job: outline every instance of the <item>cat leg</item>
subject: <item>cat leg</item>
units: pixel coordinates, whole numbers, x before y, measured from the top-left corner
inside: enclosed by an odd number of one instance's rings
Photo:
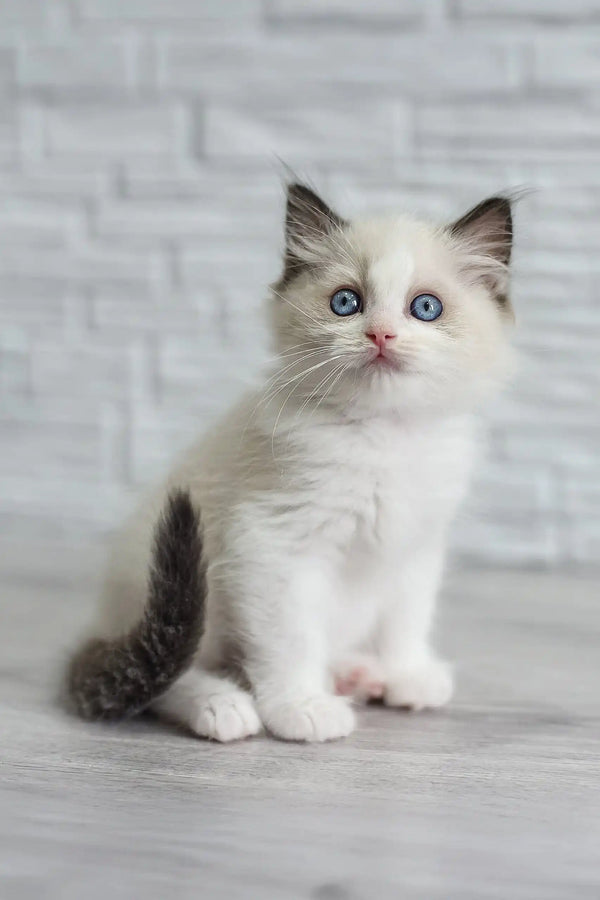
[[[443,562],[442,542],[424,541],[424,546],[390,572],[389,598],[384,608],[379,631],[379,656],[385,675],[384,701],[388,706],[416,709],[433,708],[445,705],[452,696],[453,682],[450,666],[437,657],[431,647],[429,638]]]
[[[268,730],[277,738],[296,741],[327,741],[347,736],[354,729],[355,719],[348,698],[335,695],[328,689],[331,685],[328,671],[327,618],[328,589],[326,581],[320,577],[317,564],[308,563],[303,567],[297,561],[280,570],[279,575],[265,579],[263,569],[259,592],[252,592],[250,580],[246,580],[246,593],[243,604],[245,647],[245,670],[254,692],[260,717]]]
[[[199,736],[225,742],[241,739],[258,733],[262,729],[252,696],[229,678],[209,672],[197,667],[192,667],[180,677],[164,695],[154,701],[151,708],[162,718],[186,727]]]

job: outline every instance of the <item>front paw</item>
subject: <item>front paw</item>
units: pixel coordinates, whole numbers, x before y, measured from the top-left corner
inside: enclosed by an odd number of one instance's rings
[[[325,694],[319,694],[294,701],[261,703],[259,709],[265,727],[275,736],[284,740],[295,741],[320,742],[338,739],[350,735],[355,725],[354,714],[347,701],[343,698]]]
[[[242,690],[232,690],[228,692],[217,693],[210,695],[198,702],[190,723],[193,731],[197,734],[221,742],[228,742],[242,739],[257,734],[262,727],[251,696]]]
[[[453,679],[449,665],[441,660],[431,658],[414,665],[396,669],[388,675],[384,696],[384,703],[389,706],[409,708],[415,710],[441,707],[449,701],[453,692]]]

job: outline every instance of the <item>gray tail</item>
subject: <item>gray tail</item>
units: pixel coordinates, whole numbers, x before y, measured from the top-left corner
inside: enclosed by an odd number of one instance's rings
[[[92,639],[81,648],[70,662],[67,674],[67,691],[77,713],[87,719],[120,719],[140,712],[169,687],[190,665],[202,632],[206,591],[205,567],[202,562],[202,541],[199,516],[187,491],[172,491],[155,530],[147,603],[142,619],[128,634],[114,640]]]

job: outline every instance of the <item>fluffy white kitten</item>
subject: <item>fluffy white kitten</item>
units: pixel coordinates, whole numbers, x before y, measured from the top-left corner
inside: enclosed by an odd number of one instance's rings
[[[262,390],[242,400],[209,435],[201,439],[131,523],[121,539],[110,570],[99,636],[81,651],[71,667],[71,693],[81,714],[93,717],[124,715],[147,706],[199,734],[225,742],[257,733],[263,725],[277,738],[319,742],[349,735],[356,722],[350,699],[381,696],[386,706],[419,709],[444,705],[452,694],[452,673],[431,648],[429,636],[444,558],[447,530],[465,488],[473,453],[473,409],[502,379],[509,359],[507,329],[513,318],[507,294],[512,232],[510,202],[501,196],[488,199],[452,225],[437,227],[405,217],[344,221],[308,188],[295,183],[288,188],[284,272],[271,291],[271,318],[277,361]],[[193,547],[198,525],[185,494],[172,494],[153,546],[153,530],[170,490],[186,490],[202,516],[204,547]],[[189,618],[183,622],[176,617],[177,593],[187,598]],[[148,601],[148,567],[154,572]],[[201,633],[193,610],[202,612]]]

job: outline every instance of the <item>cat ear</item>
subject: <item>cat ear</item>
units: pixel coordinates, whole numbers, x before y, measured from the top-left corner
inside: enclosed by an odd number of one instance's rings
[[[331,232],[344,226],[346,222],[331,209],[319,196],[307,187],[299,183],[293,183],[288,186],[285,225],[285,251],[283,281],[287,282],[318,258],[320,245],[325,237]]]
[[[472,247],[474,252],[478,252],[496,259],[500,263],[507,266],[510,262],[513,235],[512,214],[510,201],[501,195],[486,199],[480,203],[451,225],[450,230],[452,234],[459,237],[465,241]]]
[[[459,240],[467,252],[466,263],[476,278],[483,280],[490,288],[496,299],[501,305],[508,305],[506,294],[508,279],[508,268],[511,257],[513,234],[511,203],[506,197],[494,196],[480,203],[451,225],[449,229],[451,235]]]

